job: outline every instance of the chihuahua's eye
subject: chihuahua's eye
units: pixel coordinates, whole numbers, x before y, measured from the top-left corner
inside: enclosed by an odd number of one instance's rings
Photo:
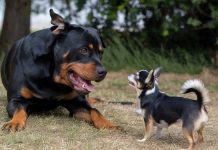
[[[82,55],[86,55],[90,53],[89,52],[87,48],[82,48],[81,50],[80,48],[80,52]]]

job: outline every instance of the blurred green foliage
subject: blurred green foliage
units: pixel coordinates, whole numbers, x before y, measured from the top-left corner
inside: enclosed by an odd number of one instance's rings
[[[103,62],[105,66],[108,70],[131,70],[152,69],[161,66],[164,72],[187,73],[195,74],[200,73],[202,69],[209,66],[209,62],[203,53],[195,53],[194,55],[187,50],[179,48],[169,50],[163,53],[160,53],[159,49],[150,48],[146,48],[138,41],[137,37],[133,36],[130,39],[129,36],[124,33],[110,32],[114,36],[105,35],[108,43],[107,48],[104,53],[103,58]]]
[[[218,66],[218,0],[118,0],[66,0],[64,4],[60,5],[55,4],[56,1],[50,0],[52,5],[56,7],[67,15],[67,19],[73,19],[69,17],[80,18],[80,12],[84,10],[87,14],[87,18],[86,25],[93,26],[99,29],[108,40],[106,42],[110,53],[106,52],[109,63],[109,54],[112,58],[117,57],[111,49],[117,49],[116,54],[119,55],[120,60],[120,64],[127,62],[128,66],[131,66],[130,58],[133,57],[139,58],[132,63],[133,64],[148,66],[162,64],[166,64],[169,62],[168,66],[174,62],[177,66],[175,70],[177,72],[179,67],[184,69],[188,67],[195,68],[189,70],[199,70],[199,66],[207,66],[211,64]],[[143,56],[147,59],[144,63],[138,62],[143,60]],[[193,67],[194,64],[200,64],[197,68]],[[112,68],[116,68],[116,62]],[[108,64],[109,67],[113,66]]]
[[[103,29],[113,29],[115,28],[124,32],[135,32],[140,34],[134,35],[142,39],[151,46],[156,46],[162,48],[170,48],[174,47],[191,48],[193,47],[211,49],[217,49],[218,29],[218,0],[118,0],[65,0],[61,1],[49,0],[50,5],[58,9],[70,20],[73,18],[79,20],[81,16],[80,12],[82,11],[87,13],[86,24],[102,29],[103,33],[107,31]],[[47,6],[42,4],[43,0],[36,4],[40,1],[33,0],[33,12],[39,12],[46,10],[42,8]]]

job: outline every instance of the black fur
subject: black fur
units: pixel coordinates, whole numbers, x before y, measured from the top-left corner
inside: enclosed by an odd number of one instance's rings
[[[192,149],[195,143],[194,137],[193,135],[194,131],[198,131],[199,139],[197,140],[203,141],[203,137],[202,133],[204,125],[207,121],[208,117],[207,116],[207,111],[205,105],[209,98],[207,94],[207,91],[202,82],[198,80],[192,80],[188,81],[183,88],[185,88],[183,92],[184,93],[194,92],[197,96],[196,100],[180,97],[170,96],[160,91],[158,87],[157,80],[160,74],[160,68],[153,70],[149,72],[145,70],[142,70],[134,74],[129,75],[128,78],[130,85],[136,89],[138,98],[140,101],[140,109],[145,111],[143,114],[145,125],[145,137],[141,141],[145,141],[150,135],[152,126],[155,125],[157,126],[157,136],[161,136],[160,135],[162,128],[165,128],[178,121],[178,120],[182,120],[183,131],[185,135],[189,142],[189,149]],[[138,112],[142,112],[144,111],[136,111]],[[189,85],[187,88],[187,84]]]
[[[156,88],[154,94],[149,95],[145,95],[146,90],[142,92],[140,96],[141,104],[141,108],[145,109],[146,110],[144,118],[149,118],[149,116],[153,116],[152,117],[155,121],[155,122],[159,124],[161,120],[163,120],[169,125],[170,125],[176,122],[180,119],[182,119],[183,123],[183,127],[187,128],[190,132],[193,128],[193,125],[194,121],[198,118],[199,112],[201,109],[201,105],[200,101],[193,100],[180,97],[177,97],[169,96],[163,93],[159,92],[157,85],[155,85]]]
[[[36,111],[52,109],[58,106],[62,106],[68,109],[71,114],[82,108],[88,111],[92,108],[87,102],[83,93],[77,92],[78,94],[73,100],[57,99],[57,97],[73,92],[74,88],[67,85],[55,81],[54,77],[60,73],[61,64],[66,63],[68,64],[74,62],[80,63],[85,65],[88,64],[94,64],[96,68],[92,73],[97,75],[92,80],[100,81],[104,79],[106,71],[101,63],[102,52],[99,51],[99,45],[105,46],[102,38],[95,28],[88,27],[84,27],[70,24],[64,21],[62,22],[54,22],[58,24],[50,28],[38,31],[28,35],[17,41],[6,55],[2,64],[1,75],[3,84],[7,91],[7,96],[8,102],[7,106],[8,116],[13,117],[14,113],[21,108],[25,110],[28,114]],[[34,93],[40,96],[27,99],[21,95],[21,91],[22,87],[26,87]],[[85,56],[80,53],[80,49],[85,47],[91,52]],[[88,48],[88,43],[93,43],[93,51]],[[64,29],[58,29],[60,24],[64,25]],[[63,58],[63,55],[69,51],[67,58]],[[52,19],[56,17],[61,17],[56,14]],[[102,74],[98,74],[100,70]]]

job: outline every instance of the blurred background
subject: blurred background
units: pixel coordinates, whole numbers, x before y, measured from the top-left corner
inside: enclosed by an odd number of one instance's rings
[[[1,56],[5,55],[15,41],[24,36],[32,32],[45,28],[51,27],[50,18],[48,11],[52,8],[70,22],[75,24],[79,24],[85,26],[92,26],[99,29],[103,35],[107,47],[103,58],[103,62],[108,70],[127,70],[148,69],[161,66],[165,72],[188,73],[199,73],[206,68],[213,69],[218,68],[218,0],[118,0],[29,0],[0,0],[0,25],[1,29],[0,40],[0,50]]]

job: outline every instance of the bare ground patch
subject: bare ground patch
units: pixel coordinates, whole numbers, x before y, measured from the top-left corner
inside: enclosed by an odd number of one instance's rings
[[[90,150],[102,149],[107,150],[115,149],[130,150],[150,149],[151,150],[172,150],[184,148],[188,146],[188,144],[181,131],[181,124],[177,124],[172,126],[167,130],[164,131],[161,139],[157,140],[153,137],[149,140],[143,143],[136,142],[135,140],[143,137],[144,126],[142,118],[134,113],[134,106],[124,106],[117,104],[109,104],[106,102],[115,102],[120,101],[135,102],[135,91],[128,86],[127,79],[128,73],[124,72],[116,73],[117,72],[112,72],[107,75],[105,80],[100,83],[97,83],[97,90],[90,95],[103,99],[106,103],[100,103],[93,106],[99,109],[102,114],[112,121],[123,127],[124,131],[114,130],[98,130],[86,123],[68,117],[68,113],[65,109],[59,108],[56,110],[43,113],[36,115],[31,115],[28,119],[26,129],[23,131],[15,133],[9,133],[0,131],[0,149],[18,149],[16,150],[24,149],[63,150],[73,149]],[[211,102],[209,105],[209,121],[205,129],[205,142],[202,144],[197,146],[196,149],[209,150],[217,149],[218,145],[218,100],[218,79],[216,73],[212,74],[205,70],[202,74],[196,75],[162,74],[159,80],[160,89],[170,95],[181,95],[179,92],[181,86],[185,80],[189,79],[198,78],[204,81],[205,85],[209,89],[209,93],[211,97]],[[0,89],[0,124],[2,125],[8,118],[5,107],[6,101],[6,94],[1,84]],[[195,96],[191,94],[187,94],[186,97],[194,98]]]

